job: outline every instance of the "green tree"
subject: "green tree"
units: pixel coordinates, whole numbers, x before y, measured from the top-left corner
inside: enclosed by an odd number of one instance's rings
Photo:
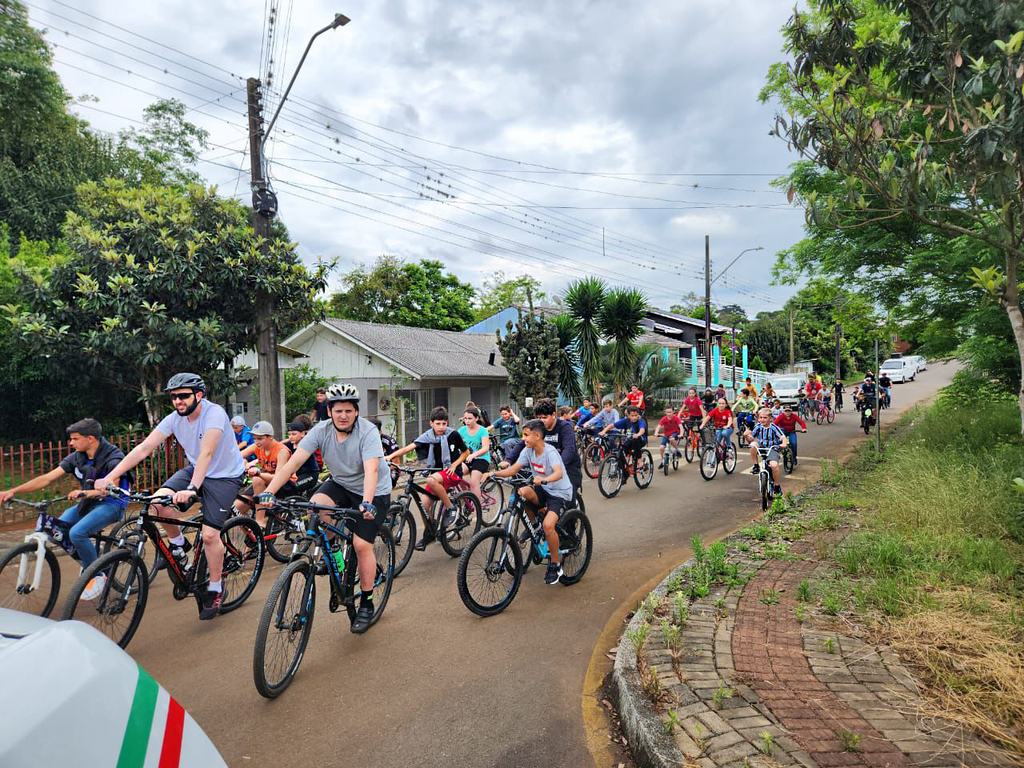
[[[671,306],[669,311],[683,316],[698,319],[702,321],[705,320],[705,298],[693,292],[689,292],[681,297],[680,302]],[[720,323],[719,314],[719,310],[712,304],[710,308],[710,321],[714,323]]]
[[[496,331],[497,345],[507,371],[510,397],[524,409],[525,397],[541,398],[545,397],[556,398],[559,390],[559,360],[561,353],[558,330],[555,324],[537,317],[531,301],[526,312],[519,310],[518,323],[508,322],[504,336],[500,331]]]
[[[231,391],[231,363],[241,351],[252,347],[255,336],[256,284],[274,298],[279,330],[313,319],[317,306],[314,298],[325,286],[327,267],[320,265],[310,273],[298,259],[293,245],[275,239],[268,257],[262,254],[249,222],[248,212],[236,202],[217,198],[212,191],[193,184],[184,191],[163,187],[129,188],[123,181],[109,180],[103,184],[87,183],[78,189],[81,212],[70,212],[63,232],[71,255],[54,268],[48,280],[26,275],[22,285],[29,311],[9,307],[9,315],[22,336],[37,349],[60,356],[63,364],[87,370],[120,397],[145,402],[151,424],[160,416],[159,395],[170,374],[185,369],[203,374],[216,396]]]
[[[390,255],[382,255],[372,267],[360,266],[346,274],[343,279],[346,289],[332,294],[327,311],[332,316],[361,321],[456,331],[462,331],[474,321],[475,315],[472,304],[475,292],[471,285],[462,282],[453,274],[444,272],[443,262],[424,259],[417,263],[409,263]]]
[[[564,298],[568,313],[576,322],[575,345],[586,387],[596,395],[600,395],[601,369],[601,339],[598,324],[598,319],[607,289],[603,281],[595,277],[587,277],[573,282],[568,288]]]
[[[566,313],[561,313],[550,320],[557,332],[559,348],[558,367],[559,389],[562,395],[574,403],[580,401],[583,396],[583,392],[580,381],[580,365],[575,346],[578,328],[575,319]]]
[[[174,185],[183,187],[201,181],[201,177],[194,167],[201,153],[207,146],[208,132],[186,120],[187,108],[185,104],[176,99],[161,99],[145,108],[143,112],[144,130],[131,129],[120,134],[123,144],[137,148],[138,154],[125,170],[137,183]]]
[[[609,290],[604,297],[598,319],[600,330],[611,346],[611,377],[617,393],[631,385],[636,374],[638,360],[635,341],[644,332],[640,322],[646,317],[647,299],[641,291],[631,288]]]
[[[741,306],[737,304],[728,304],[716,309],[715,312],[718,318],[716,322],[732,327],[741,328],[749,321],[745,309]]]
[[[809,216],[846,229],[904,216],[929,229],[969,238],[1000,256],[999,265],[977,264],[976,285],[1001,303],[1013,332],[1019,367],[1024,368],[1024,317],[1020,301],[1021,261],[1024,256],[1024,72],[1024,4],[997,0],[958,0],[942,3],[907,3],[903,0],[814,0],[810,13],[796,12],[783,29],[791,61],[770,71],[766,96],[779,95],[786,112],[776,117],[776,131],[802,156],[837,173],[842,180],[841,193],[801,198]],[[1024,433],[1024,387],[1018,385],[1018,397]],[[947,271],[953,266],[944,260],[934,265],[935,271]]]
[[[307,364],[303,363],[295,367],[283,370],[285,397],[285,407],[286,419],[291,420],[298,415],[310,412],[315,401],[317,389],[326,387],[330,382],[319,370]]]
[[[532,295],[532,300],[536,302],[544,302],[548,295],[540,289],[540,281],[526,273],[514,278],[506,278],[503,272],[499,270],[483,281],[483,288],[477,296],[476,320],[479,321],[487,318],[508,307],[521,307],[528,303],[528,293]]]
[[[666,360],[661,347],[650,344],[638,346],[636,350],[638,362],[635,380],[639,387],[645,394],[648,403],[647,410],[649,421],[664,408],[666,403],[657,396],[661,390],[673,389],[682,386],[685,377],[678,363]]]
[[[789,355],[788,348],[789,339],[788,322],[781,317],[781,313],[760,313],[757,318],[745,328],[743,339],[754,358],[750,364],[753,369],[773,371],[787,364]]]

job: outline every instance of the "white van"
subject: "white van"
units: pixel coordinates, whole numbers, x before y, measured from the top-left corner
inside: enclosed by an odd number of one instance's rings
[[[772,375],[769,379],[777,398],[784,404],[797,404],[799,393],[804,390],[806,383],[806,374],[800,373],[795,374],[786,374]]]
[[[904,383],[908,381],[915,381],[918,368],[912,359],[905,357],[899,358],[889,358],[882,363],[880,370],[880,375],[885,374],[895,383]]]
[[[921,371],[926,370],[927,366],[926,358],[920,355],[911,355],[904,358],[913,362],[916,368],[917,372]]]

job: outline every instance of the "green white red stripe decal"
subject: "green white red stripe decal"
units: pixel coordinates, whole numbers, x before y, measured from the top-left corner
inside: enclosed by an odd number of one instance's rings
[[[178,768],[180,760],[185,719],[185,713],[181,705],[159,686],[143,668],[139,665],[137,682],[116,768]]]

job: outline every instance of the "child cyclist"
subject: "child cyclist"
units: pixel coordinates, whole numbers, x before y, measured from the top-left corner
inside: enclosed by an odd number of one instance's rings
[[[759,475],[760,469],[758,448],[767,449],[766,461],[769,465],[773,479],[775,495],[780,495],[782,491],[781,486],[781,473],[779,469],[780,455],[780,450],[788,445],[787,437],[781,428],[777,425],[772,423],[772,411],[767,408],[763,408],[757,413],[758,423],[748,433],[750,437],[750,454],[753,460],[752,474]]]
[[[682,422],[670,404],[666,404],[663,415],[656,428],[655,436],[661,435],[661,461],[659,465],[659,469],[663,467],[666,460],[666,445],[670,445],[676,456],[681,456],[678,445],[678,437],[682,429]]]
[[[463,419],[464,425],[459,428],[458,432],[470,452],[464,465],[469,469],[467,479],[472,491],[478,498],[482,498],[481,489],[482,477],[489,467],[491,462],[490,445],[490,437],[487,430],[480,423],[480,411],[475,407],[468,407],[464,413]]]
[[[737,430],[741,433],[753,426],[755,419],[755,414],[758,409],[758,404],[756,398],[751,392],[749,388],[745,387],[741,391],[740,396],[733,405],[733,410],[736,417]]]
[[[448,410],[443,407],[436,407],[429,413],[430,428],[411,443],[386,457],[386,461],[393,462],[415,449],[419,458],[426,461],[428,468],[439,470],[430,475],[425,485],[426,489],[442,502],[444,511],[443,526],[451,525],[456,518],[456,511],[452,505],[448,490],[455,486],[459,479],[458,468],[468,457],[470,452],[460,434],[449,427]],[[423,536],[413,547],[422,552],[430,542],[436,540],[435,526],[432,521],[425,518]]]
[[[556,585],[563,574],[559,553],[560,539],[555,526],[562,512],[573,496],[573,487],[566,473],[559,451],[544,440],[546,431],[543,423],[537,418],[523,425],[523,439],[525,447],[516,461],[507,468],[494,473],[497,477],[510,477],[528,466],[532,472],[534,485],[522,488],[519,492],[526,505],[527,514],[532,523],[537,514],[543,513],[542,524],[549,551],[549,562],[545,576],[545,584]],[[483,476],[485,480],[490,477],[489,473]]]

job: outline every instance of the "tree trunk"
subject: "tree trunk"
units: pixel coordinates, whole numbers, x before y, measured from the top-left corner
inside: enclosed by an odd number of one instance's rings
[[[161,420],[161,414],[155,400],[156,390],[152,387],[150,382],[143,377],[140,381],[140,387],[144,400],[144,404],[150,428],[154,428]]]
[[[1006,286],[1003,293],[1002,302],[1009,318],[1017,347],[1021,368],[1021,382],[1018,388],[1018,401],[1021,417],[1021,434],[1024,435],[1024,314],[1021,309],[1019,289],[1017,279],[1019,258],[1008,250],[1005,254],[1005,266]]]

